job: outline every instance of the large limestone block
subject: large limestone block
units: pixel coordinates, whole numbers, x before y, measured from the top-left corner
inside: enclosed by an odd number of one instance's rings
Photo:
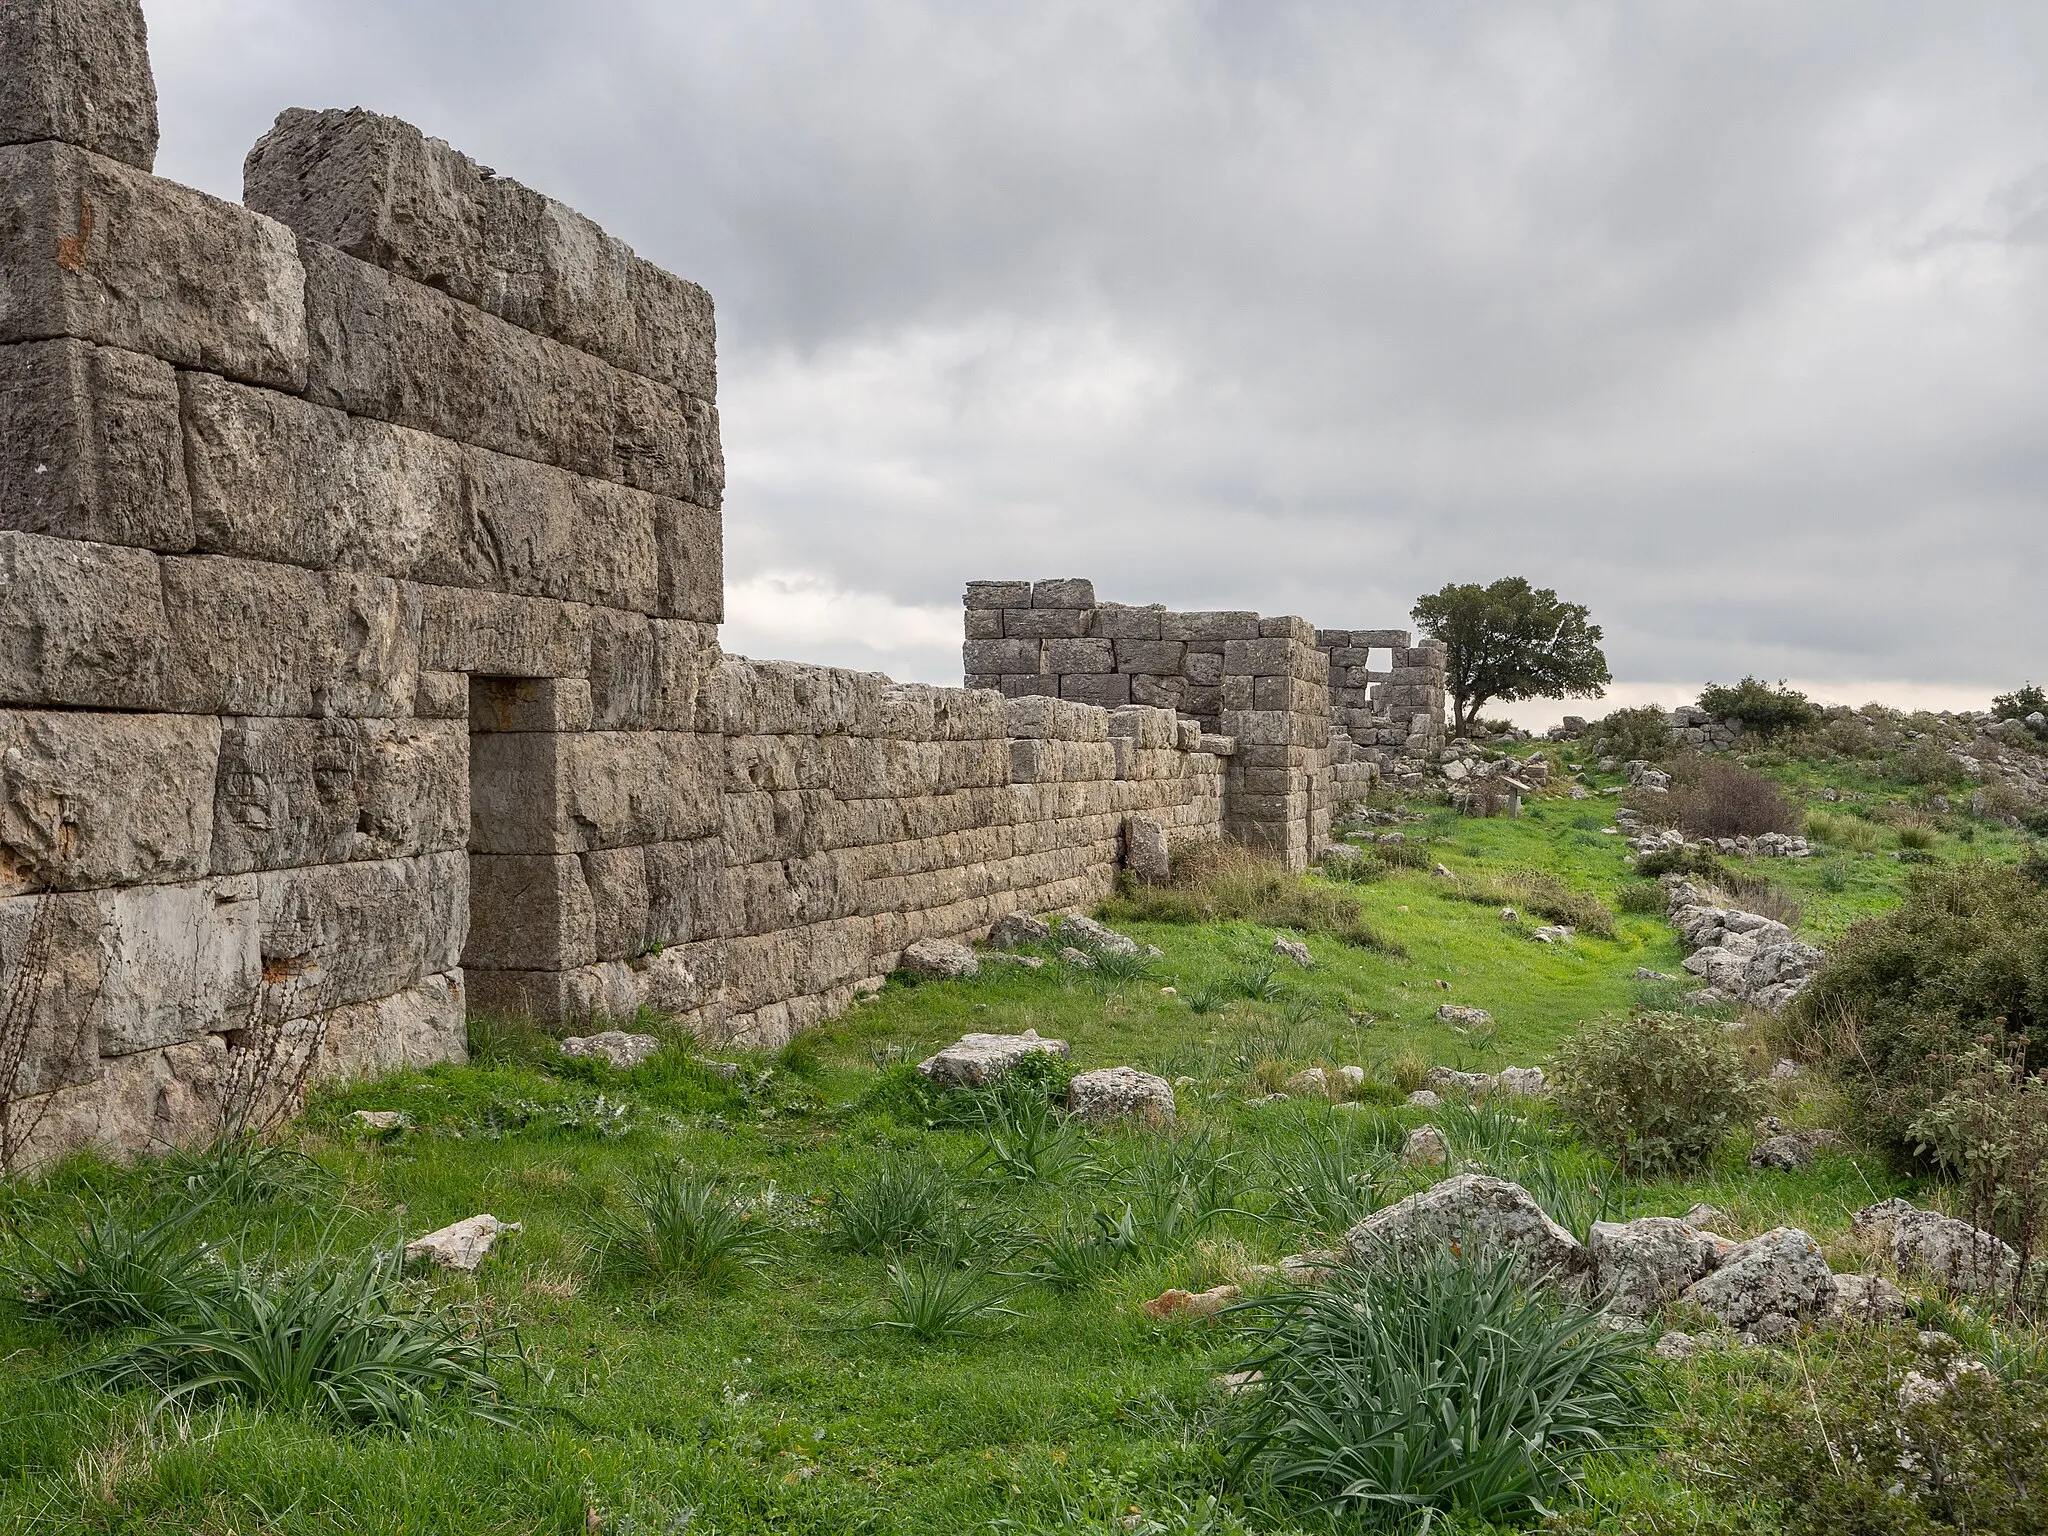
[[[420,645],[422,667],[481,676],[517,678],[586,677],[591,665],[591,620],[587,607],[513,595],[428,585],[419,588],[421,614]]]
[[[1067,1041],[1040,1037],[1035,1030],[1029,1029],[1018,1035],[970,1033],[919,1064],[917,1070],[932,1081],[946,1087],[978,1088],[994,1081],[1029,1054],[1042,1053],[1063,1059],[1070,1055]]]
[[[461,720],[236,718],[225,721],[213,802],[212,870],[233,873],[461,850],[466,846],[469,826],[468,734]]]
[[[803,859],[776,860],[726,869],[726,895],[741,934],[756,936],[861,913],[863,887],[852,859],[840,853],[822,853]]]
[[[295,390],[305,384],[308,353],[303,273],[290,231],[263,216],[73,146],[44,142],[0,148],[0,343],[74,337],[254,382]]]
[[[195,878],[207,873],[212,834],[212,803],[221,736],[220,722],[208,717],[101,712],[0,710],[0,894],[10,895],[40,889],[76,890],[141,882],[168,882]]]
[[[192,1040],[204,1034],[248,1026],[262,974],[258,889],[248,876],[169,885],[137,886],[98,894],[104,956],[99,1037],[102,1053],[113,1055]]]
[[[710,625],[691,621],[654,619],[605,608],[588,609],[591,636],[589,672],[593,728],[600,730],[689,730],[693,727],[699,690],[718,657],[716,630]]]
[[[467,1061],[465,995],[462,974],[458,971],[426,977],[418,985],[389,996],[339,1008],[325,1015],[320,1047],[308,1073],[312,1081],[345,1083],[376,1078],[398,1071]]]
[[[721,924],[732,908],[726,898],[726,864],[719,837],[691,841],[648,845],[644,850],[648,899],[647,944],[673,946],[714,939],[732,931]]]
[[[667,498],[654,500],[654,533],[657,549],[657,601],[655,612],[666,618],[716,624],[724,619],[723,518],[717,510]]]
[[[1487,1251],[1513,1254],[1538,1278],[1574,1286],[1582,1282],[1591,1267],[1585,1248],[1547,1215],[1525,1189],[1506,1181],[1486,1175],[1459,1174],[1371,1215],[1345,1234],[1344,1245],[1355,1262],[1370,1263],[1384,1245],[1406,1246],[1417,1243],[1470,1244]]]
[[[589,852],[579,855],[592,910],[592,938],[598,961],[637,959],[648,947],[649,889],[644,848],[638,846]]]
[[[1099,742],[1108,740],[1108,715],[1104,710],[1045,696],[1030,696],[1003,700],[1003,707],[1006,735],[1018,738],[1088,742]]]
[[[592,729],[594,709],[590,679],[580,678],[514,678],[479,676],[467,678],[465,716],[472,732],[574,732]]]
[[[812,735],[735,735],[724,737],[725,787],[728,793],[828,788],[829,775],[824,738]]]
[[[834,800],[826,790],[785,790],[725,794],[722,798],[722,838],[728,864],[741,865],[772,859],[803,858],[832,846]]]
[[[160,561],[140,550],[0,531],[0,704],[160,710],[166,703],[165,675],[170,632],[164,609]]]
[[[713,746],[698,736],[676,732],[589,732],[560,734],[530,733],[484,733],[471,737],[472,850],[491,853],[562,853],[695,838],[719,830],[718,770]]]
[[[420,669],[421,589],[412,584],[357,572],[318,573],[288,566],[216,556],[167,557],[162,570],[163,603],[170,634],[166,701],[194,712],[257,715],[403,716],[412,713]]]
[[[191,549],[194,535],[181,438],[176,371],[170,365],[138,354],[68,338],[0,347],[0,528],[174,552]]]
[[[291,109],[281,115],[244,161],[244,200],[307,236],[487,310],[514,325],[595,354],[623,368],[708,398],[715,394],[715,337],[711,299],[704,289],[653,267],[582,215],[486,168],[400,120],[361,111]]]
[[[659,563],[656,530],[658,498],[633,488],[477,448],[463,454],[462,543],[422,567],[422,579],[453,585],[487,585],[523,594],[650,613],[659,611]]]
[[[319,403],[714,509],[722,502],[724,469],[715,406],[504,322],[480,310],[318,244],[304,244],[309,355],[306,396]]]
[[[158,139],[156,94],[148,53],[146,28],[139,0],[4,0],[0,12],[0,145],[52,140],[88,149],[146,172],[153,168]]]
[[[101,1003],[107,959],[101,940],[107,921],[96,895],[44,895],[0,900],[0,996],[24,1033],[23,1052],[11,1090],[16,1095],[40,1094],[68,1084],[91,1082],[98,1074]]]
[[[762,661],[727,655],[706,679],[700,691],[696,730],[726,735],[771,734],[874,736],[881,724],[883,695],[892,682],[882,674],[782,661]]]
[[[452,971],[460,966],[469,919],[469,856],[458,852],[268,872],[254,876],[261,902],[263,966],[270,983],[266,1009],[276,1015],[296,1018],[393,994],[416,984],[424,976]]]
[[[488,969],[568,969],[597,961],[596,909],[581,861],[574,855],[478,855],[471,858],[470,925],[462,957],[464,966]]]
[[[224,1089],[229,1077],[229,1052],[222,1036],[208,1035],[190,1042],[98,1060],[91,1080],[15,1106],[16,1121],[28,1128],[19,1165],[29,1169],[68,1153],[91,1149],[110,1156],[158,1155],[177,1147],[205,1143],[220,1133]]]

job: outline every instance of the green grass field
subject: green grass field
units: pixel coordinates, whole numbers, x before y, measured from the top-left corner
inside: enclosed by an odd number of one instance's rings
[[[1607,820],[1612,800],[1539,799],[1521,821],[1428,820],[1410,827],[1459,879],[1402,869],[1371,885],[1334,885],[1402,955],[1309,935],[1313,969],[1273,959],[1275,929],[1250,922],[1122,924],[1164,953],[1141,975],[988,967],[976,981],[889,986],[846,1016],[724,1079],[678,1044],[629,1074],[562,1057],[532,1031],[477,1021],[471,1066],[406,1075],[319,1099],[292,1136],[315,1167],[274,1190],[230,1191],[207,1203],[190,1230],[279,1266],[390,1242],[484,1210],[521,1225],[471,1278],[416,1270],[412,1285],[525,1352],[507,1395],[527,1406],[508,1428],[446,1412],[400,1435],[206,1400],[159,1412],[147,1390],[104,1391],[90,1372],[129,1336],[65,1331],[0,1302],[0,1529],[236,1533],[1289,1531],[1327,1527],[1226,1476],[1217,1434],[1230,1405],[1211,1383],[1244,1349],[1228,1320],[1154,1322],[1137,1305],[1164,1290],[1257,1278],[1251,1267],[1335,1238],[1360,1190],[1315,1183],[1333,1148],[1371,1171],[1366,1199],[1385,1204],[1423,1179],[1375,1159],[1430,1115],[1400,1102],[1425,1066],[1537,1065],[1588,1017],[1671,1001],[1675,988],[1633,979],[1638,967],[1677,973],[1682,951],[1657,915],[1620,916],[1613,936],[1547,947],[1456,888],[1537,869],[1606,901],[1631,875]],[[1839,1246],[1851,1211],[1905,1187],[1873,1158],[1827,1154],[1803,1174],[1751,1172],[1739,1136],[1697,1177],[1659,1184],[1622,1181],[1536,1105],[1436,1115],[1461,1157],[1542,1191],[1568,1226],[1602,1215],[1677,1214],[1699,1199],[1723,1208],[1730,1237],[1792,1222]],[[915,1091],[908,1066],[963,1033],[1031,1029],[1070,1041],[1075,1068],[1129,1063],[1178,1081],[1176,1133],[1064,1131],[1038,1158],[1002,1156],[965,1106]],[[720,1283],[607,1279],[594,1261],[589,1222],[637,1177],[675,1159],[723,1179],[767,1243],[762,1263]],[[941,1192],[940,1248],[1001,1307],[937,1343],[890,1328],[888,1258],[843,1251],[841,1209],[883,1169],[921,1168]],[[1645,1443],[1599,1465],[1574,1529],[1773,1530],[1775,1512],[1661,1454],[1654,1428]],[[4,1190],[5,1254],[64,1248],[83,1215],[114,1208],[140,1220],[192,1198],[190,1169],[79,1164]],[[1818,933],[1883,904],[1904,870],[1882,857],[1854,862],[1846,885],[1826,890],[1821,859],[1766,871],[1800,896]],[[1758,1354],[1648,1367],[1674,1397],[1764,1389],[1785,1363]],[[1310,1064],[1364,1066],[1358,1106],[1262,1099],[1293,1070]],[[1059,1281],[1047,1257],[1059,1239],[1112,1228],[1123,1217],[1128,1241],[1094,1273]],[[403,1109],[411,1127],[389,1140],[351,1130],[352,1110]],[[1434,1017],[1444,1001],[1489,1009],[1492,1031],[1459,1032]],[[1776,1108],[1789,1117],[1824,1118],[1828,1103],[1783,1087]],[[1937,855],[2002,856],[2014,839],[1988,832]]]

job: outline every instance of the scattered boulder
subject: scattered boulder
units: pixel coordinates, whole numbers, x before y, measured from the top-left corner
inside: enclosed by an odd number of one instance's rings
[[[1165,828],[1156,817],[1133,814],[1125,819],[1125,863],[1134,878],[1144,884],[1163,885],[1169,883],[1171,876],[1171,856]]]
[[[425,1259],[448,1268],[472,1273],[492,1249],[501,1233],[521,1231],[521,1223],[505,1223],[486,1213],[453,1223],[406,1244],[402,1255],[407,1262]]]
[[[1514,1253],[1534,1278],[1574,1287],[1581,1284],[1591,1264],[1584,1248],[1547,1215],[1527,1191],[1508,1181],[1483,1174],[1459,1174],[1371,1215],[1345,1233],[1345,1248],[1355,1262],[1367,1263],[1388,1244],[1421,1240],[1470,1244],[1479,1250]]]
[[[394,1132],[404,1128],[410,1123],[404,1111],[388,1110],[363,1110],[353,1111],[349,1118],[359,1128],[381,1134]]]
[[[1466,1098],[1478,1097],[1491,1092],[1497,1083],[1491,1074],[1471,1073],[1445,1067],[1431,1067],[1424,1076],[1425,1087],[1434,1090],[1439,1094],[1453,1093]]]
[[[1128,1117],[1158,1129],[1172,1123],[1175,1112],[1174,1088],[1162,1077],[1125,1066],[1082,1071],[1069,1081],[1066,1107],[1079,1118],[1092,1124],[1104,1124]]]
[[[1277,936],[1273,942],[1272,949],[1275,954],[1290,961],[1303,968],[1312,968],[1315,963],[1314,956],[1305,943]]]
[[[1341,1089],[1347,1092],[1355,1091],[1363,1086],[1366,1080],[1366,1073],[1362,1067],[1354,1065],[1341,1065],[1336,1070],[1337,1082]]]
[[[1532,940],[1546,944],[1558,944],[1570,941],[1575,936],[1575,929],[1568,925],[1546,925],[1532,930],[1530,936]]]
[[[1758,1143],[1749,1156],[1750,1167],[1795,1171],[1808,1167],[1820,1151],[1838,1149],[1844,1145],[1843,1138],[1831,1129],[1793,1129],[1773,1135]]]
[[[1883,1277],[1857,1274],[1836,1274],[1834,1278],[1834,1293],[1828,1304],[1827,1315],[1832,1318],[1854,1321],[1879,1322],[1903,1319],[1910,1311],[1909,1297]]]
[[[1141,1303],[1141,1310],[1156,1320],[1192,1320],[1213,1316],[1231,1301],[1243,1295],[1239,1286],[1225,1284],[1197,1294],[1181,1289],[1170,1289],[1157,1297]]]
[[[642,1064],[661,1049],[662,1043],[658,1037],[615,1030],[609,1030],[585,1037],[566,1037],[558,1043],[562,1054],[574,1057],[601,1057],[616,1070],[630,1070]]]
[[[1896,1216],[1892,1222],[1892,1257],[1900,1275],[1927,1278],[1952,1291],[1976,1293],[1993,1291],[2011,1281],[2018,1263],[2018,1253],[2002,1239],[1967,1222],[1932,1211],[1914,1209]]]
[[[995,923],[988,938],[990,946],[1000,949],[1009,949],[1029,945],[1046,945],[1051,943],[1054,935],[1051,925],[1040,919],[1017,911],[1004,916]]]
[[[1702,1346],[1695,1336],[1681,1331],[1669,1330],[1660,1335],[1652,1351],[1656,1357],[1667,1360],[1682,1360],[1690,1358],[1699,1352]]]
[[[952,939],[928,938],[911,943],[902,953],[901,968],[917,976],[929,979],[965,979],[977,976],[980,968],[979,961],[972,948],[965,943]]]
[[[1439,1005],[1436,1011],[1437,1020],[1460,1030],[1491,1026],[1494,1018],[1489,1011],[1480,1008],[1446,1003]]]
[[[1294,1096],[1328,1096],[1329,1086],[1328,1076],[1322,1067],[1308,1067],[1294,1073],[1285,1080],[1283,1087],[1287,1094]]]
[[[1412,1129],[1404,1140],[1400,1155],[1401,1165],[1408,1167],[1440,1167],[1448,1164],[1451,1157],[1450,1145],[1444,1133],[1435,1125],[1424,1125]]]
[[[1726,1224],[1729,1218],[1726,1212],[1708,1203],[1695,1203],[1679,1218],[1687,1225],[1700,1229],[1714,1229]]]
[[[1059,928],[1059,937],[1066,942],[1097,953],[1136,957],[1142,952],[1136,941],[1092,919],[1082,916],[1062,918]]]
[[[935,1083],[949,1087],[980,1087],[990,1083],[1030,1053],[1041,1052],[1064,1058],[1070,1054],[1065,1040],[1041,1038],[1033,1028],[1018,1035],[971,1033],[919,1064],[917,1070]]]
[[[1794,938],[1786,925],[1755,913],[1713,906],[1690,881],[1673,881],[1667,897],[1669,920],[1694,950],[1684,960],[1683,969],[1704,979],[1715,992],[1777,1013],[1807,985],[1823,958],[1821,951]]]
[[[1648,1217],[1625,1222],[1595,1222],[1590,1230],[1588,1246],[1596,1291],[1609,1297],[1616,1313],[1643,1318],[1664,1306],[1719,1267],[1725,1254],[1737,1247],[1732,1241],[1670,1217]]]
[[[1519,922],[1519,914],[1512,906],[1501,908],[1499,915],[1502,922],[1511,924]]]
[[[1732,1248],[1716,1269],[1683,1292],[1683,1299],[1697,1305],[1730,1327],[1765,1342],[1795,1330],[1801,1320],[1820,1315],[1834,1298],[1834,1278],[1814,1239],[1796,1228],[1780,1227]]]
[[[1408,1106],[1429,1109],[1439,1108],[1442,1101],[1436,1092],[1427,1088],[1412,1092],[1405,1101]]]
[[[1496,1090],[1507,1097],[1540,1097],[1547,1093],[1547,1078],[1542,1068],[1503,1068],[1494,1078]]]
[[[1057,958],[1061,964],[1083,969],[1093,969],[1096,963],[1094,957],[1085,951],[1071,946],[1064,946],[1057,951]]]

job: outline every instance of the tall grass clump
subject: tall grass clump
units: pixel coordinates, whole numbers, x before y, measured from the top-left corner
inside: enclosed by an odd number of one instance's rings
[[[1398,955],[1401,947],[1378,933],[1365,919],[1355,897],[1347,892],[1309,882],[1286,871],[1284,867],[1234,844],[1217,844],[1191,850],[1179,860],[1172,883],[1165,886],[1136,886],[1118,893],[1102,909],[1109,920],[1194,924],[1236,920],[1332,937],[1353,946]]]
[[[718,1178],[701,1174],[681,1163],[664,1165],[627,1184],[622,1207],[601,1206],[584,1219],[585,1230],[601,1276],[626,1281],[662,1281],[679,1278],[710,1285],[731,1283],[765,1262],[772,1251],[773,1235],[751,1206],[728,1190]]]
[[[1551,874],[1533,870],[1514,870],[1477,882],[1461,882],[1440,888],[1440,894],[1482,906],[1513,907],[1596,936],[1610,938],[1615,934],[1614,916],[1607,906],[1594,896],[1573,890]]]
[[[1370,1132],[1361,1133],[1327,1123],[1310,1123],[1299,1135],[1272,1143],[1267,1149],[1268,1187],[1276,1208],[1288,1219],[1313,1231],[1329,1234],[1345,1231],[1378,1209],[1397,1173],[1397,1155],[1388,1132],[1394,1122],[1376,1120]]]
[[[1240,1369],[1260,1373],[1259,1388],[1241,1396],[1226,1434],[1234,1474],[1279,1501],[1376,1528],[1428,1526],[1445,1514],[1508,1524],[1539,1514],[1578,1483],[1586,1459],[1629,1438],[1644,1418],[1636,1376],[1643,1344],[1603,1326],[1598,1314],[1522,1284],[1513,1256],[1460,1257],[1443,1247],[1383,1251],[1365,1269],[1347,1268],[1329,1283],[1249,1303],[1234,1310],[1251,1343]]]
[[[838,1251],[873,1256],[940,1241],[949,1232],[957,1196],[952,1176],[940,1164],[921,1157],[884,1160],[870,1167],[860,1179],[832,1192],[828,1209],[828,1244]]]
[[[903,1333],[925,1344],[960,1337],[973,1333],[979,1324],[996,1317],[1015,1317],[1016,1311],[1002,1304],[1010,1293],[984,1271],[960,1266],[952,1255],[902,1257],[889,1264],[885,1281],[884,1312],[871,1323],[873,1328]]]
[[[29,1314],[80,1332],[164,1324],[186,1313],[193,1294],[210,1288],[216,1280],[206,1248],[191,1241],[188,1229],[205,1202],[191,1203],[146,1226],[138,1226],[108,1208],[77,1231],[68,1247],[55,1252],[30,1244],[9,1275]]]
[[[239,1263],[218,1288],[189,1292],[186,1314],[146,1340],[83,1372],[113,1389],[141,1386],[159,1394],[167,1406],[226,1398],[277,1411],[321,1417],[352,1427],[410,1428],[444,1405],[503,1425],[512,1422],[497,1374],[510,1335],[475,1331],[463,1316],[415,1303],[404,1286],[400,1253],[376,1249],[345,1260],[317,1262],[278,1276]]]

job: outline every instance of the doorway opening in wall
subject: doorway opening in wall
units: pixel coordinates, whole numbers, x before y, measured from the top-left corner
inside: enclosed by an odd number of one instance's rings
[[[543,942],[554,916],[548,850],[536,837],[544,817],[560,703],[556,680],[478,676],[469,683],[469,925],[463,960],[472,996],[480,1006],[531,1010],[535,1003],[521,983],[556,963]]]

